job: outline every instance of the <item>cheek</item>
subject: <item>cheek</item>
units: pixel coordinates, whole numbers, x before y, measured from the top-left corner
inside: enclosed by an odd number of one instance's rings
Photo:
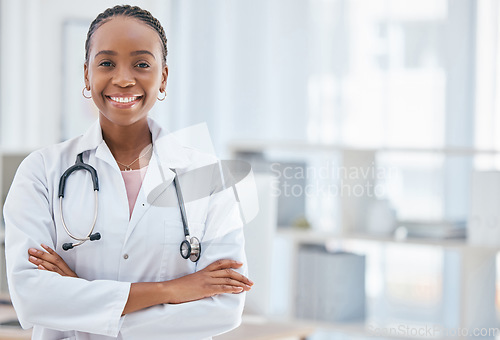
[[[92,92],[98,92],[105,86],[106,82],[105,78],[102,74],[98,73],[93,73],[89,74],[89,83]]]
[[[161,77],[148,77],[150,78],[145,78],[140,80],[140,83],[147,96],[156,98],[159,92],[159,91],[161,84]]]
[[[139,78],[144,87],[152,88],[155,87],[159,88],[161,81],[162,76],[160,72],[156,71],[142,75],[138,75],[138,80]]]

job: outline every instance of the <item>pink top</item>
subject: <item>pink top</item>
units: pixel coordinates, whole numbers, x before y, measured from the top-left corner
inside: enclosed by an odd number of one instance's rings
[[[129,218],[130,220],[141,186],[147,170],[147,166],[140,169],[127,171],[121,171],[125,184],[127,194],[128,198],[129,208]]]

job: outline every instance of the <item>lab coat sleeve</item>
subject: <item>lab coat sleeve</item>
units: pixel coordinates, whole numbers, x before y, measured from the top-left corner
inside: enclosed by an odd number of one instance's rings
[[[47,187],[47,177],[42,153],[36,152],[26,158],[19,167],[5,203],[4,210],[6,233],[6,254],[8,283],[12,301],[21,324],[26,329],[35,325],[63,331],[74,330],[111,336],[118,336],[121,320],[121,314],[128,298],[130,283],[105,280],[88,281],[83,279],[60,276],[56,273],[40,270],[28,260],[28,249],[31,247],[40,249],[41,242],[53,247],[56,236]]]
[[[156,306],[126,315],[121,330],[124,339],[134,339],[138,338],[151,339],[171,339],[196,340],[205,339],[226,332],[239,326],[244,305],[245,297],[245,292],[237,294],[221,294],[216,296],[195,301],[178,304],[165,304]],[[206,231],[202,241],[202,248],[201,257],[197,264],[197,271],[220,259],[232,259],[245,263],[237,271],[247,276],[247,267],[244,246],[243,224],[241,220],[238,206],[231,188],[212,195],[206,222]]]

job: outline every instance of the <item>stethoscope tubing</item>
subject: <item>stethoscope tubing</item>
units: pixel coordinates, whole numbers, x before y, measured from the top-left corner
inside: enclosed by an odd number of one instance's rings
[[[90,237],[92,234],[94,230],[96,223],[97,219],[98,203],[98,190],[94,190],[94,216],[90,231],[89,232],[86,237],[82,238],[76,236],[70,232],[66,224],[64,219],[63,208],[63,196],[59,197],[60,208],[61,220],[64,228],[66,232],[69,236],[75,240],[80,241],[79,243],[75,244],[73,244],[73,246],[77,246],[91,239]]]
[[[101,236],[100,233],[93,234],[97,219],[98,209],[98,194],[99,188],[97,172],[92,166],[83,162],[83,155],[81,152],[77,157],[75,164],[67,169],[60,178],[59,187],[59,206],[61,219],[64,229],[69,236],[79,242],[75,243],[67,243],[63,244],[63,249],[68,250],[80,245],[88,241],[100,240]],[[91,175],[94,191],[94,217],[88,234],[84,237],[78,237],[71,233],[64,220],[63,207],[63,201],[65,185],[67,179],[74,171],[83,170],[88,171]],[[201,254],[201,244],[198,238],[190,236],[188,222],[182,192],[178,180],[178,176],[175,169],[171,169],[174,174],[173,182],[177,197],[182,221],[185,239],[181,244],[180,248],[181,256],[186,259],[190,258],[192,262],[197,262]]]
[[[179,182],[177,173],[175,169],[171,168],[170,170],[174,173],[173,185],[176,192],[178,202],[185,236],[185,241],[181,242],[180,249],[181,256],[185,259],[189,259],[193,262],[197,262],[199,260],[201,253],[201,244],[198,238],[190,236],[187,216],[183,197]]]
[[[188,221],[186,216],[187,216],[185,209],[184,201],[182,193],[178,180],[177,171],[176,173],[175,169],[171,169],[174,173],[175,178],[174,176],[173,182],[177,197],[179,204],[182,222],[183,224],[184,234],[187,240],[189,241],[189,230]]]

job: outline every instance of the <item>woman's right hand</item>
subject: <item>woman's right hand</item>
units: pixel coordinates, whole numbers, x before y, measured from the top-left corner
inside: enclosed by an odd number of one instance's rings
[[[233,270],[241,267],[243,264],[240,262],[232,260],[218,260],[203,269],[192,274],[187,275],[180,278],[164,282],[166,286],[168,294],[166,303],[175,304],[198,300],[224,293],[239,293],[250,290],[253,282],[244,276]]]

